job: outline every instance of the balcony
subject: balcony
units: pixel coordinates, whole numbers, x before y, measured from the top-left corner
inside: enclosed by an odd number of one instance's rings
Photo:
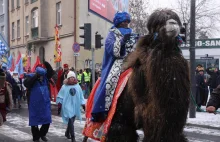
[[[36,28],[31,28],[31,38],[28,38],[27,43],[30,44],[34,44],[48,41],[48,38],[46,37],[41,37],[40,33],[39,32],[40,28],[38,27],[34,27]]]
[[[35,39],[39,37],[38,31],[38,27],[33,28],[31,29],[32,35],[32,39]]]

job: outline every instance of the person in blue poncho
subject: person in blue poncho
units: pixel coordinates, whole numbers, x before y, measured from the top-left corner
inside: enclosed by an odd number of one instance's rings
[[[54,73],[51,69],[53,68],[48,64],[50,63],[45,62],[44,65],[38,65],[35,70],[35,73],[28,74],[25,76],[24,85],[28,90],[28,100],[29,120],[29,126],[31,126],[31,129],[33,137],[33,141],[38,142],[39,142],[40,137],[43,141],[48,141],[46,135],[49,129],[50,123],[52,123],[51,116],[51,106],[50,99],[49,84],[48,80],[51,78]],[[40,129],[39,130],[38,125],[42,125]]]
[[[114,24],[109,33],[106,39],[105,44],[105,48],[102,67],[101,80],[100,84],[96,92],[92,111],[92,121],[97,122],[103,121],[106,118],[111,105],[114,94],[119,78],[120,75],[122,71],[122,66],[124,59],[130,52],[134,51],[134,46],[136,42],[137,36],[136,34],[132,33],[132,29],[127,27],[130,22],[130,15],[126,12],[117,12],[113,20]]]
[[[84,111],[85,109],[85,103],[83,93],[81,88],[79,84],[78,83],[75,73],[73,71],[69,71],[68,75],[67,73],[67,78],[68,79],[64,80],[64,84],[60,90],[57,97],[56,102],[57,104],[60,103],[62,104],[61,115],[64,123],[67,124],[67,128],[65,134],[65,135],[67,138],[72,140],[72,142],[76,142],[75,138],[74,129],[74,122],[76,117],[81,120],[82,119],[81,114],[81,106],[83,106]]]

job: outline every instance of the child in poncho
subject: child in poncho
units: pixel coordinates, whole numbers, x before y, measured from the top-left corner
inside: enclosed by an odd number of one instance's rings
[[[62,104],[61,115],[64,123],[67,124],[67,128],[65,134],[65,135],[69,140],[71,137],[72,142],[75,142],[74,126],[74,122],[76,117],[81,120],[82,119],[81,114],[81,107],[82,105],[85,111],[85,103],[83,93],[81,88],[77,81],[75,73],[73,71],[69,71],[68,75],[67,73],[67,78],[68,79],[64,80],[64,84],[60,90],[58,94],[56,102],[57,104],[60,103]]]

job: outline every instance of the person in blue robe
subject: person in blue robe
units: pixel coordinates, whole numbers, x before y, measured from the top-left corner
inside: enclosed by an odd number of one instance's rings
[[[75,118],[82,119],[81,114],[81,107],[82,105],[85,111],[85,102],[82,90],[79,84],[78,83],[75,73],[73,71],[69,71],[69,72],[67,75],[66,83],[66,84],[63,85],[58,94],[56,101],[57,104],[61,103],[62,104],[61,115],[64,123],[67,124],[67,128],[65,134],[65,135],[67,138],[72,140],[72,142],[75,142],[74,125]]]
[[[97,89],[95,94],[93,107],[92,112],[92,121],[97,122],[104,121],[106,118],[111,105],[114,94],[119,78],[120,75],[122,71],[122,66],[124,59],[128,54],[134,50],[134,46],[136,42],[136,37],[131,28],[128,28],[128,24],[130,23],[130,15],[126,12],[118,12],[115,14],[114,21],[113,19],[114,24],[109,33],[106,39],[105,44],[105,48],[102,67],[101,79],[99,87]]]
[[[51,72],[46,72],[49,70],[42,67],[44,66],[37,66],[35,70],[35,73],[28,74],[25,76],[24,85],[28,90],[29,93],[28,98],[29,121],[29,126],[31,126],[32,135],[33,137],[33,141],[38,142],[39,142],[40,137],[44,142],[48,140],[46,136],[47,133],[49,129],[50,123],[52,123],[51,116],[51,110],[50,95],[48,79],[48,76],[50,77],[53,73]],[[38,125],[42,125],[40,129],[39,130]],[[50,74],[50,75],[47,75],[47,73]]]

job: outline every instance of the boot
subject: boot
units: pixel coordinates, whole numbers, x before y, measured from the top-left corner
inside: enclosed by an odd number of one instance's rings
[[[46,136],[42,136],[41,138],[44,142],[48,141],[48,138]]]
[[[76,142],[75,137],[71,137],[71,142]]]
[[[65,135],[65,136],[67,139],[71,139],[71,137],[69,133],[68,134],[66,130]]]
[[[83,141],[81,142],[87,142],[88,138],[89,137],[84,136]]]

